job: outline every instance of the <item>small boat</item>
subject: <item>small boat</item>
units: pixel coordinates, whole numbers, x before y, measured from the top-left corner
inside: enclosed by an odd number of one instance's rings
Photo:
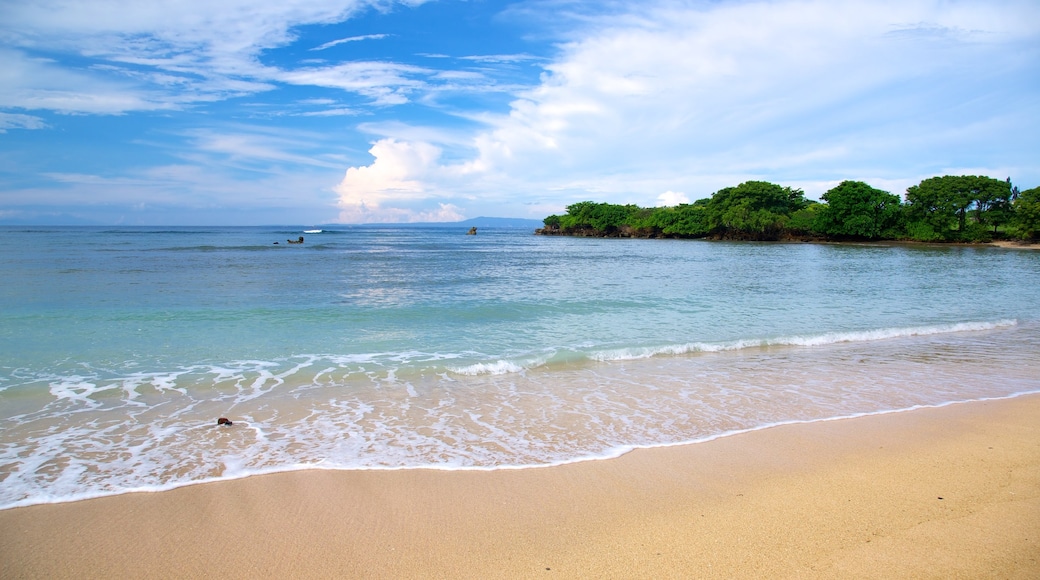
[[[322,233],[323,229],[314,229],[312,230],[304,230],[303,233],[308,234],[313,234]]]

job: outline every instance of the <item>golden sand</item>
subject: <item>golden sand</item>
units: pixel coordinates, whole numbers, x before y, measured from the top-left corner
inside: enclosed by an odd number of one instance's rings
[[[539,469],[474,472],[431,471],[299,472],[62,504],[0,511],[0,578],[258,578],[1040,578],[1040,395],[845,420],[778,427],[699,444],[632,452],[618,459]]]

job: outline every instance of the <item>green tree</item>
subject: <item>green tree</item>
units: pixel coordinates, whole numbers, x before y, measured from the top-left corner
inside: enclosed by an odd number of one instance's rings
[[[1009,180],[1003,181],[983,176],[945,176],[929,178],[907,189],[906,217],[908,233],[916,239],[940,240],[984,241],[992,236],[988,226],[993,226],[993,232],[1010,218],[1004,207],[1010,202],[1013,191]]]
[[[686,238],[707,236],[708,231],[705,208],[704,204],[681,204],[674,207],[667,207],[655,208],[648,220],[648,225],[667,237],[681,237]]]
[[[814,235],[819,234],[816,228],[816,224],[818,213],[827,206],[812,200],[808,200],[808,204],[803,208],[792,213],[785,226],[787,230],[793,233],[805,235],[805,234]]]
[[[1009,176],[1004,182],[986,177],[978,177],[975,186],[974,215],[976,223],[983,227],[992,226],[992,235],[996,235],[999,227],[1007,224],[1012,214],[1012,202],[1018,195],[1017,188],[1013,187]]]
[[[713,194],[706,207],[707,213],[707,224],[711,232],[722,237],[748,238],[764,240],[769,239],[778,239],[790,214],[808,205],[802,191],[762,181],[748,181],[737,186],[722,189]]]
[[[818,212],[814,226],[815,231],[830,236],[875,239],[895,237],[901,216],[901,202],[899,196],[874,188],[863,182],[857,181],[844,181],[821,197],[827,203]]]
[[[591,231],[603,235],[611,235],[628,226],[632,218],[639,213],[640,208],[634,205],[623,205],[585,201],[567,206],[567,213],[560,217],[560,227],[564,232]]]
[[[560,219],[560,225],[563,230],[573,230],[583,228],[591,228],[592,215],[597,202],[587,201],[575,203],[567,206],[565,214]]]
[[[674,212],[676,216],[675,222],[669,227],[664,229],[664,233],[671,235],[683,237],[702,237],[708,234],[709,230],[706,206],[706,200],[698,200],[698,202],[703,201],[705,203],[682,204],[674,208]]]
[[[1040,186],[1020,192],[1012,205],[1012,212],[1008,224],[1008,232],[1014,237],[1025,240],[1040,238]]]
[[[602,232],[612,233],[630,225],[631,221],[641,210],[638,206],[631,204],[626,205],[610,204],[603,203],[598,205],[594,214],[593,227]]]

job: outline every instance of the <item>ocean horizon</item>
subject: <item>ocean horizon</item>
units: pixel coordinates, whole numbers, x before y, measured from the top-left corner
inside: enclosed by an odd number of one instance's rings
[[[217,227],[0,226],[0,306],[0,508],[50,503],[299,469],[517,469],[609,458],[636,448],[684,444],[791,422],[811,422],[1040,392],[1040,253],[988,247],[916,245],[819,244],[543,237],[523,228],[481,226],[476,236],[451,225]]]

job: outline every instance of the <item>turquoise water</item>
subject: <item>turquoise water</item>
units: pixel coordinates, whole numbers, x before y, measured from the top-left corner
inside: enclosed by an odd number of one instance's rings
[[[1040,391],[1040,252],[966,247],[730,243],[668,240],[612,240],[534,236],[527,230],[487,229],[468,237],[462,227],[334,227],[312,235],[295,228],[0,228],[0,507],[66,500],[292,469],[437,468],[517,468],[615,456],[634,447],[684,443],[791,421],[810,421]],[[222,415],[236,422],[231,428],[214,426]],[[286,244],[304,234],[305,244]]]

